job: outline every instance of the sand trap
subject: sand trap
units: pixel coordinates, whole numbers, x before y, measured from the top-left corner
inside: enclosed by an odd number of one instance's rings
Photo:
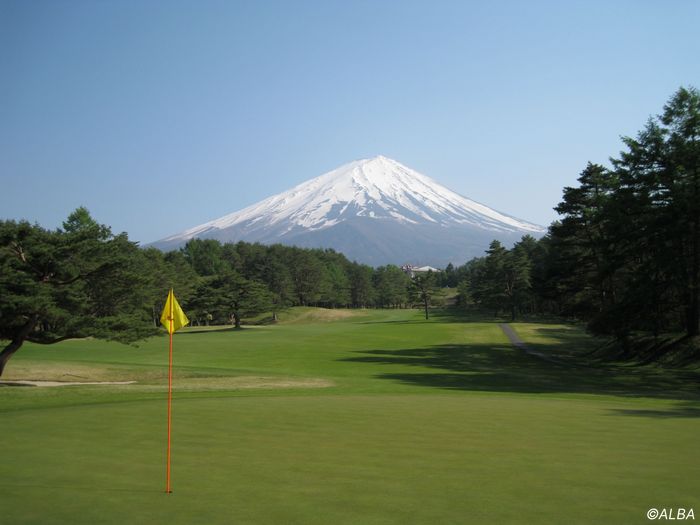
[[[230,376],[228,377],[178,377],[174,379],[173,389],[180,392],[193,391],[268,389],[304,389],[327,388],[335,386],[334,382],[326,379],[318,378],[297,378],[253,376]],[[0,387],[49,387],[106,385],[119,386],[134,385],[138,381],[67,381],[45,380],[12,380],[0,380]],[[167,391],[167,384],[151,384],[140,382],[134,388],[144,391]]]
[[[45,387],[69,386],[88,385],[127,385],[136,383],[136,381],[113,381],[91,382],[74,382],[52,381],[15,380],[11,381],[0,381],[0,386],[22,386]]]
[[[173,386],[175,391],[231,390],[258,389],[294,389],[327,388],[335,386],[334,382],[320,378],[299,378],[277,377],[249,376],[236,376],[232,377],[216,377],[198,378],[190,377],[179,380],[176,378]]]

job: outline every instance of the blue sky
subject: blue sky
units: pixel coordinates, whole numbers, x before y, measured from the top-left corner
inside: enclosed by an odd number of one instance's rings
[[[680,85],[700,87],[699,1],[598,1],[564,2],[376,1],[264,2],[258,1],[0,0],[0,219],[25,218],[54,229],[78,206],[86,206],[98,220],[144,244],[237,210],[350,161],[380,154],[392,157],[468,197],[515,216],[546,225],[557,217],[553,209],[565,185],[572,185],[588,160],[603,163],[621,150],[620,135],[635,135]]]

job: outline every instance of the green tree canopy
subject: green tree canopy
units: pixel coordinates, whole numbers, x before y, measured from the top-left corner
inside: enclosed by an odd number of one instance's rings
[[[135,243],[130,242],[125,234],[113,235],[108,227],[96,223],[85,208],[79,208],[68,217],[62,230],[51,231],[24,221],[0,221],[0,338],[10,341],[0,353],[0,376],[8,361],[25,341],[49,344],[70,338],[90,336],[127,343],[133,342],[153,333],[144,276],[141,271],[141,253]]]

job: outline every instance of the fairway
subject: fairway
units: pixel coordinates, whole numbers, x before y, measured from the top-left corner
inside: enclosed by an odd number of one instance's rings
[[[175,390],[173,406],[173,495],[164,495],[167,368],[167,337],[151,338],[138,348],[89,340],[74,340],[47,347],[26,344],[9,363],[3,380],[137,381],[127,385],[93,385],[50,387],[0,386],[0,506],[2,523],[402,524],[483,523],[646,523],[649,508],[692,508],[700,516],[700,455],[696,452],[700,426],[700,385],[697,372],[641,367],[604,366],[584,360],[591,341],[571,326],[516,323],[511,326],[534,352],[553,356],[551,361],[512,347],[497,322],[468,321],[444,312],[427,321],[415,310],[344,310],[341,316],[308,308],[281,314],[281,324],[240,330],[189,328],[174,335]]]

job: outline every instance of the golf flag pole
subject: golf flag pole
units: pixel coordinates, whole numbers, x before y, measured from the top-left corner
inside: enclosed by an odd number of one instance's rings
[[[173,347],[173,333],[190,322],[182,310],[174,295],[172,288],[169,292],[160,320],[161,324],[169,331],[169,357],[168,390],[167,426],[166,493],[171,493],[171,441],[172,407]]]
[[[166,493],[171,493],[171,439],[172,413],[172,376],[173,354],[173,329],[172,308],[169,320],[169,357],[168,380],[168,394],[167,417],[167,444],[166,487]]]

